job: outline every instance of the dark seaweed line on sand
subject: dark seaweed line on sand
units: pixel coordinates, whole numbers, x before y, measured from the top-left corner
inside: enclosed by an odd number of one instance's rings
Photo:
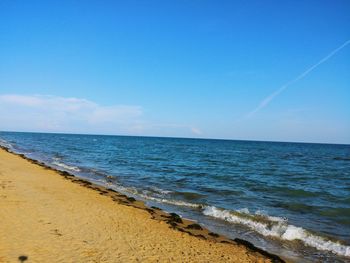
[[[195,237],[220,243],[243,246],[253,253],[258,253],[269,259],[273,262],[278,263],[285,262],[283,259],[276,255],[257,247],[250,242],[239,238],[231,239],[219,234],[211,232],[209,230],[190,220],[181,218],[180,216],[175,213],[168,213],[159,208],[153,206],[151,207],[146,206],[143,202],[136,199],[120,193],[110,188],[107,188],[93,183],[85,179],[79,178],[68,172],[53,168],[44,163],[21,154],[13,152],[7,147],[0,145],[0,148],[12,154],[19,156],[33,164],[39,165],[45,169],[54,171],[62,176],[66,179],[85,187],[96,191],[101,195],[109,197],[114,201],[120,204],[144,210],[150,214],[152,219],[165,222],[173,229],[178,231],[183,232]]]

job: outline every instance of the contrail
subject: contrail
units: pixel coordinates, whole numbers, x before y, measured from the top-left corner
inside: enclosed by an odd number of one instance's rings
[[[313,65],[306,70],[302,73],[292,80],[283,85],[278,89],[261,101],[259,105],[252,111],[246,115],[246,117],[250,117],[265,107],[277,96],[285,90],[291,85],[302,79],[315,69],[317,67],[325,62],[335,55],[338,52],[349,44],[350,44],[350,40],[347,40],[347,41],[337,48],[335,49],[317,63]]]

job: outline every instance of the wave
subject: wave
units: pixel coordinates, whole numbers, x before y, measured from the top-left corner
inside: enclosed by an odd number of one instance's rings
[[[13,145],[9,142],[5,140],[1,139],[0,140],[0,146],[2,146],[9,149],[13,149]]]
[[[161,197],[155,197],[153,194],[146,190],[141,192],[132,187],[130,188],[119,186],[118,189],[126,192],[131,193],[144,199],[160,203],[193,208],[197,209],[201,209],[204,215],[224,220],[231,223],[243,225],[265,236],[272,236],[286,241],[299,240],[305,245],[315,248],[319,250],[329,251],[342,256],[350,257],[350,247],[322,236],[319,236],[304,229],[287,223],[289,219],[280,217],[268,215],[262,211],[257,211],[253,214],[246,208],[241,209],[234,211],[221,209],[214,206],[210,206],[202,204],[187,202],[179,200]],[[167,194],[167,191],[157,188],[158,191]]]
[[[155,197],[143,194],[140,194],[138,195],[147,200],[149,200],[161,203],[169,204],[179,206],[189,207],[194,208],[203,208],[203,205],[194,203],[187,202],[179,200],[170,199],[162,198]]]
[[[80,167],[81,172],[88,174],[92,174],[99,177],[103,178],[108,182],[112,182],[116,180],[117,178],[114,176],[109,174],[109,173],[102,170],[88,167]]]
[[[155,186],[150,187],[152,188],[140,190],[134,187],[125,187],[121,185],[114,185],[114,187],[118,191],[120,191],[126,193],[130,193],[143,199],[160,203],[168,204],[173,205],[193,208],[200,209],[204,207],[204,205],[195,203],[188,202],[180,200],[168,198],[176,192],[162,189]]]
[[[60,162],[56,160],[52,162],[52,164],[63,168],[71,171],[79,172],[81,171],[78,167],[65,164],[65,163]]]
[[[152,186],[151,185],[150,190],[155,193],[164,196],[162,195],[167,195],[173,193],[173,192],[169,190],[165,190],[157,187],[156,186]]]
[[[329,251],[342,256],[350,257],[350,247],[342,244],[314,234],[309,232],[303,228],[288,224],[287,219],[285,218],[275,217],[267,215],[258,210],[255,214],[251,214],[248,209],[244,209],[235,211],[220,209],[214,206],[208,206],[204,208],[203,213],[205,215],[224,220],[231,223],[244,225],[249,228],[265,236],[270,236],[279,238],[283,240],[300,240],[306,245],[321,250]]]
[[[319,250],[329,251],[336,254],[347,257],[350,257],[350,246],[345,245],[310,232],[300,227],[288,224],[288,219],[280,217],[268,215],[262,211],[257,211],[253,214],[246,208],[240,209],[235,211],[222,209],[212,206],[202,204],[187,202],[179,200],[156,196],[153,193],[146,190],[140,191],[133,187],[124,187],[120,185],[115,189],[126,193],[130,193],[143,199],[161,203],[192,208],[200,209],[204,215],[224,220],[231,223],[243,225],[264,236],[269,236],[278,238],[286,241],[299,240],[305,245],[308,246],[313,247]],[[169,192],[156,187],[158,193],[159,192],[166,195]]]
[[[111,184],[108,186],[122,193],[127,194],[131,194],[135,196],[139,197],[143,199],[160,203],[193,208],[200,209],[204,207],[203,205],[199,204],[182,201],[181,200],[169,199],[168,199],[161,196],[166,195],[173,192],[154,187],[151,189],[154,191],[145,190],[141,191],[134,187],[127,187],[117,184],[119,185],[113,184]],[[154,192],[155,191],[159,193],[158,194]]]

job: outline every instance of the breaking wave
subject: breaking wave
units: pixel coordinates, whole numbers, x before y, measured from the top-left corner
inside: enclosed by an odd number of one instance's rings
[[[309,232],[303,228],[288,224],[288,220],[286,218],[274,217],[266,215],[259,211],[254,214],[251,214],[248,209],[243,209],[235,211],[220,209],[214,206],[208,206],[203,209],[203,214],[209,216],[227,221],[231,223],[243,225],[265,236],[270,236],[279,238],[283,240],[301,240],[304,244],[315,248],[321,250],[329,251],[339,255],[349,257],[350,255],[350,247],[342,244],[314,234]]]
[[[13,148],[13,145],[7,141],[2,139],[0,139],[0,146],[2,146],[6,148],[11,149]]]
[[[148,191],[140,191],[133,187],[127,187],[117,186],[118,190],[136,195],[144,199],[160,203],[193,208],[197,209],[201,209],[204,215],[227,221],[231,223],[243,225],[264,236],[275,237],[286,241],[299,240],[305,245],[321,250],[328,251],[346,257],[350,257],[350,246],[345,245],[340,243],[315,234],[308,231],[303,228],[288,224],[288,219],[280,217],[268,215],[261,211],[257,211],[253,214],[246,208],[241,209],[234,211],[222,209],[212,206],[202,204],[187,202],[180,200],[172,199],[159,196],[155,196]],[[168,194],[168,191],[157,188],[157,192],[164,194]]]
[[[152,191],[158,194],[164,196],[162,195],[167,195],[173,193],[173,192],[169,190],[165,190],[155,186],[153,186],[151,187],[151,191]]]
[[[66,164],[58,161],[54,161],[53,163],[52,161],[52,164],[65,169],[68,170],[78,172],[82,171],[78,168],[79,167],[68,165]]]
[[[170,199],[155,197],[143,194],[140,194],[141,197],[145,199],[161,203],[169,204],[174,205],[187,207],[196,208],[202,208],[203,206],[199,204],[192,203],[179,200]]]

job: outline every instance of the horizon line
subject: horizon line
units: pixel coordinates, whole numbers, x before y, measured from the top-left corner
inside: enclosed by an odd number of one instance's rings
[[[156,138],[174,139],[178,139],[209,140],[232,141],[256,142],[282,143],[308,144],[312,144],[335,145],[339,145],[350,146],[350,143],[344,143],[324,142],[320,142],[298,141],[294,141],[274,140],[270,140],[248,139],[243,139],[221,138],[198,137],[192,137],[170,136],[147,135],[138,135],[116,134],[105,134],[83,133],[65,132],[61,132],[27,131],[18,131],[0,130],[0,136],[2,132],[15,133],[27,133],[48,134],[52,134],[73,135],[96,136],[100,136],[133,137]]]

